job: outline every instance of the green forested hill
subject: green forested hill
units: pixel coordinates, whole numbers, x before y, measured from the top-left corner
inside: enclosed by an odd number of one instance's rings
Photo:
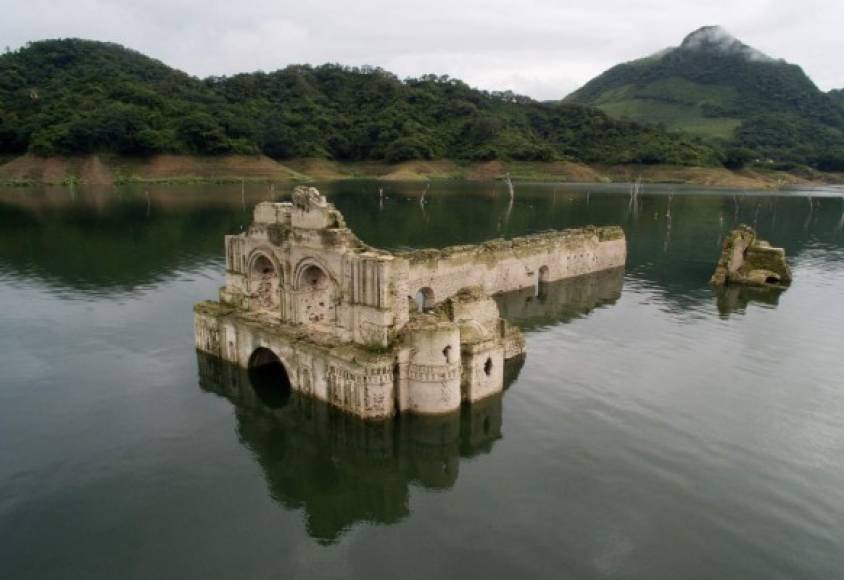
[[[46,156],[106,152],[133,155],[160,153],[264,153],[275,158],[312,156],[343,160],[383,159],[389,161],[432,158],[476,160],[504,159],[525,160],[570,159],[588,162],[708,165],[720,163],[722,156],[710,146],[629,121],[615,120],[597,109],[569,103],[544,104],[508,93],[491,93],[476,90],[453,78],[430,76],[402,81],[381,69],[353,69],[337,65],[291,66],[272,73],[252,73],[223,78],[196,79],[119,45],[74,39],[36,42],[0,57],[0,154],[31,152]]]
[[[567,97],[565,102],[597,106],[615,118],[662,125],[670,129],[704,138],[716,147],[742,149],[741,155],[747,158],[762,157],[775,161],[808,164],[823,168],[844,168],[844,99],[839,95],[821,92],[798,66],[771,58],[742,43],[717,27],[704,27],[687,36],[679,47],[665,50],[652,56],[613,67]]]

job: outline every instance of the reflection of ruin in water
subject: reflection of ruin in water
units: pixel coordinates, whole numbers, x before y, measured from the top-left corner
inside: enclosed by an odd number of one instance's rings
[[[262,468],[272,498],[287,508],[304,508],[308,534],[322,543],[334,542],[357,522],[366,521],[381,524],[397,523],[410,514],[409,485],[415,484],[428,489],[450,489],[457,481],[460,459],[490,452],[495,442],[502,437],[502,393],[449,414],[432,416],[405,415],[380,422],[368,422],[337,409],[322,401],[294,393],[288,399],[267,396],[265,384],[253,387],[248,371],[198,351],[199,382],[202,389],[227,398],[234,404],[239,440],[253,452]],[[518,377],[524,358],[518,356],[505,366],[505,387]]]
[[[755,303],[770,308],[775,308],[778,304],[782,290],[776,288],[745,286],[725,286],[714,288],[719,313],[722,318],[726,318],[733,313],[744,313],[750,303]]]
[[[613,304],[621,295],[624,278],[624,268],[617,268],[553,282],[541,283],[536,287],[495,295],[494,299],[498,305],[502,318],[526,331],[553,324],[567,321],[583,315],[600,306]]]

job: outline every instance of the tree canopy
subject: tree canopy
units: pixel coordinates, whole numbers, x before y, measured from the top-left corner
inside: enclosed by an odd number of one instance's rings
[[[449,158],[459,160],[543,160],[568,159],[597,163],[666,163],[686,165],[709,165],[723,162],[723,155],[711,146],[649,126],[612,118],[595,108],[567,103],[542,103],[508,92],[479,91],[454,78],[431,75],[402,80],[378,67],[351,68],[333,64],[318,66],[289,66],[277,71],[197,79],[120,45],[75,39],[39,41],[0,57],[0,153],[32,152],[43,156],[105,152],[132,155],[163,153],[217,154],[236,153],[263,153],[273,158],[316,157],[344,160],[384,160],[392,162],[416,159]]]

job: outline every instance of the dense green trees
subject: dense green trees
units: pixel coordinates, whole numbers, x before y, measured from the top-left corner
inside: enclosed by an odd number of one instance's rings
[[[745,147],[731,147],[725,151],[723,163],[725,167],[735,170],[744,168],[760,158],[758,152]]]
[[[0,56],[0,152],[17,152],[28,150],[44,155],[106,151],[127,154],[145,154],[164,151],[193,152],[221,152],[256,149],[251,143],[239,140],[237,133],[229,134],[213,112],[215,106],[225,107],[225,101],[201,82],[142,55],[113,44],[73,40],[34,42],[23,49]]]
[[[43,155],[107,152],[136,155],[164,152],[210,154],[262,152],[274,158],[321,157],[342,160],[381,159],[392,162],[416,159],[447,158],[469,160],[515,159],[520,160],[572,159],[607,163],[638,162],[642,163],[715,164],[720,158],[712,148],[632,122],[615,121],[596,109],[570,104],[543,104],[508,92],[492,93],[475,90],[453,78],[430,75],[404,81],[378,68],[347,68],[338,65],[292,66],[270,73],[255,73],[199,80],[115,44],[70,39],[38,42],[0,57],[0,153],[34,152]]]
[[[836,170],[844,168],[844,98],[840,90],[821,94],[799,68],[780,61],[750,60],[739,54],[684,49],[613,68],[578,91],[576,100],[587,102],[621,86],[646,87],[658,82],[660,89],[646,94],[674,105],[699,99],[706,118],[739,117],[743,120],[730,140],[685,137],[660,127],[614,119],[598,109],[573,102],[542,103],[508,92],[481,92],[454,78],[432,75],[403,80],[379,68],[349,68],[338,65],[292,66],[276,71],[197,79],[119,45],[71,39],[36,42],[0,57],[0,155],[30,151],[44,156],[103,152],[140,156],[163,152],[207,155],[264,153],[274,158],[317,157],[344,160],[385,160],[389,162],[443,158],[472,161],[570,159],[593,163],[619,163],[746,166],[762,160]],[[684,81],[668,87],[663,80],[683,77]]]

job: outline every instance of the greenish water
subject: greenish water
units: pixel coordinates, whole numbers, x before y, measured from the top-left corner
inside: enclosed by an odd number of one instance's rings
[[[222,236],[248,226],[253,203],[285,192],[220,186],[105,191],[20,189],[0,192],[0,578],[421,578],[452,577],[828,579],[844,575],[844,191],[832,189],[761,194],[648,186],[634,209],[624,186],[519,185],[512,208],[501,184],[434,184],[420,206],[421,185],[387,185],[380,201],[375,184],[354,181],[324,187],[364,242],[388,248],[440,246],[591,223],[624,225],[629,241],[628,268],[499,298],[503,314],[525,327],[529,353],[523,364],[509,366],[505,394],[449,418],[409,418],[368,426],[307,399],[279,400],[238,370],[196,355],[192,343],[192,303],[214,297],[223,275]],[[719,253],[719,239],[736,222],[755,224],[763,237],[786,248],[796,281],[784,294],[737,289],[718,293],[706,285]]]

